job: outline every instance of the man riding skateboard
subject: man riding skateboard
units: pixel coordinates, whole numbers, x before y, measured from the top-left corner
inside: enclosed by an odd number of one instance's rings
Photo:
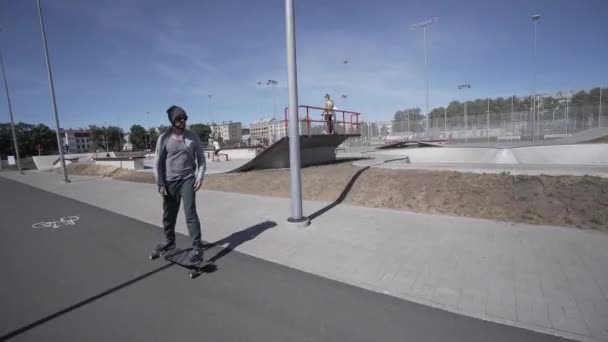
[[[172,106],[166,111],[172,128],[158,137],[154,165],[154,173],[159,194],[163,197],[163,223],[165,239],[155,247],[154,252],[159,254],[175,249],[175,226],[181,200],[183,200],[186,221],[193,248],[190,263],[195,264],[200,263],[203,259],[203,248],[200,224],[196,209],[196,192],[201,188],[206,168],[206,161],[202,144],[198,135],[186,128],[187,114],[183,108],[176,106]]]

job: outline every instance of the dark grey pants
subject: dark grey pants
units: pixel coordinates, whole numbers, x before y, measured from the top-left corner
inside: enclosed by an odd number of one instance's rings
[[[167,196],[163,196],[163,221],[164,233],[167,240],[171,241],[175,241],[175,227],[180,205],[180,201],[183,200],[183,204],[186,221],[190,236],[194,247],[202,246],[201,235],[201,229],[199,219],[196,210],[196,193],[194,190],[194,177],[189,179],[167,182]]]

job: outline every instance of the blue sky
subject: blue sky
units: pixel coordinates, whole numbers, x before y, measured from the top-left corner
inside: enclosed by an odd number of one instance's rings
[[[538,25],[537,87],[541,93],[608,85],[608,1],[602,0],[499,0],[423,1],[397,0],[296,0],[299,104],[321,105],[324,93],[331,93],[338,108],[361,112],[368,121],[390,119],[396,110],[414,106],[424,107],[423,30],[411,30],[410,25],[437,15],[439,22],[427,31],[430,82],[429,99],[430,107],[446,105],[451,99],[529,94],[532,87],[533,53],[533,26],[530,16],[541,11],[542,18]],[[61,123],[61,127],[85,127],[91,124],[112,124],[128,129],[134,122],[145,126],[167,124],[165,109],[174,104],[184,106],[193,122],[241,120],[246,126],[256,118],[273,116],[273,92],[263,82],[271,78],[279,81],[276,93],[279,116],[287,103],[284,6],[284,0],[121,0],[42,0]],[[54,125],[36,4],[35,0],[0,0],[0,46],[4,57],[16,121]],[[0,122],[8,121],[6,97],[0,96]],[[457,84],[471,83],[472,89],[458,91]],[[343,94],[350,96],[346,101],[338,99]]]

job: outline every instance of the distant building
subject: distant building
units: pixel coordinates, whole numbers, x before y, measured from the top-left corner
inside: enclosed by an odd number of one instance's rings
[[[260,119],[253,121],[250,125],[250,138],[252,143],[257,144],[271,144],[279,140],[283,137],[287,135],[287,131],[284,119],[283,121],[276,118],[267,118],[265,119]]]
[[[60,129],[60,136],[61,144],[64,148],[64,151],[70,153],[83,153],[90,152],[94,150],[93,144],[91,140],[91,132],[88,130]]]
[[[221,138],[222,141],[241,142],[243,133],[242,132],[241,122],[223,122],[220,124],[211,124],[210,126],[212,133],[212,138],[216,139]]]

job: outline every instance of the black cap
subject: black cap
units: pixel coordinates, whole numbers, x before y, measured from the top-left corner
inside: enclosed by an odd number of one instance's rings
[[[173,124],[174,124],[175,120],[178,116],[185,116],[186,120],[187,119],[187,115],[184,109],[178,106],[173,105],[166,111],[168,116],[169,121]]]

